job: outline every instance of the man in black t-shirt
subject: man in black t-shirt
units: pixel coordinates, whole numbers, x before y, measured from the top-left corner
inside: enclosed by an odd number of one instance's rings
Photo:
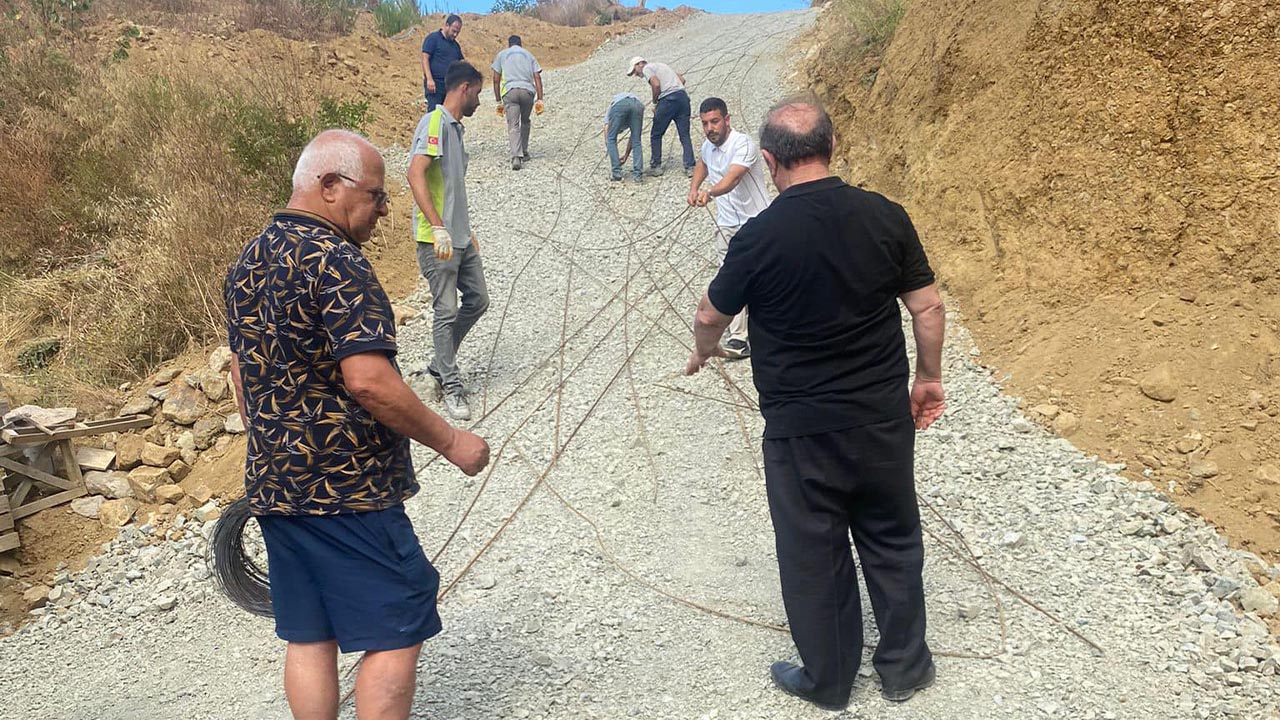
[[[849,186],[829,172],[834,143],[831,119],[817,104],[799,100],[774,107],[761,130],[760,148],[780,194],[770,207],[742,226],[698,308],[695,325],[696,346],[685,371],[693,375],[712,357],[723,356],[718,339],[737,312],[751,306],[752,370],[766,424],[763,443],[767,487],[786,613],[803,666],[777,661],[770,671],[781,689],[827,708],[845,708],[862,658],[862,618],[850,534],[859,554],[880,637],[873,659],[886,700],[903,701],[933,682],[935,670],[925,639],[926,622],[922,576],[923,549],[913,470],[914,433],[931,425],[945,410],[940,367],[946,312],[923,248],[904,209],[880,195]],[[909,368],[898,301],[910,311],[917,350],[916,377],[908,393]]]
[[[455,14],[449,14],[440,30],[432,32],[424,39],[421,50],[421,58],[424,77],[424,92],[428,112],[443,102],[446,91],[445,81],[448,69],[454,63],[464,59],[462,50],[456,39],[462,30],[462,18]]]

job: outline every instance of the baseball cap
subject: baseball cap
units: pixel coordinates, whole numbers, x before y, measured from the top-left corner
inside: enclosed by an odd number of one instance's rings
[[[634,74],[634,69],[636,64],[643,62],[647,62],[644,58],[639,56],[634,56],[636,57],[632,57],[628,65],[626,75],[630,76]]]

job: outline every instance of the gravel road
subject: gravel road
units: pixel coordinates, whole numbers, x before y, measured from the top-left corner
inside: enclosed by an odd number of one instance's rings
[[[460,353],[465,376],[475,389],[476,430],[490,439],[496,460],[491,474],[468,480],[418,447],[416,457],[424,490],[408,507],[429,555],[441,547],[483,484],[486,490],[437,563],[447,584],[503,529],[441,603],[446,632],[428,643],[421,660],[416,718],[817,718],[832,716],[772,689],[767,665],[795,652],[786,633],[766,627],[784,622],[759,460],[760,421],[745,362],[683,379],[692,310],[713,269],[712,223],[706,211],[688,212],[673,131],[668,137],[668,174],[641,184],[609,182],[599,135],[608,101],[618,90],[642,91],[641,81],[623,77],[625,59],[634,54],[668,62],[688,76],[694,103],[714,93],[727,99],[737,128],[754,131],[768,105],[780,95],[793,40],[816,16],[803,11],[765,16],[696,16],[674,29],[613,40],[580,66],[546,73],[549,111],[535,122],[531,165],[516,173],[506,164],[505,133],[488,100],[468,126],[473,206],[494,302]],[[1256,613],[1275,611],[1257,582],[1276,576],[1148,487],[1138,487],[1025,418],[984,367],[964,330],[953,322],[946,360],[950,410],[938,426],[918,438],[918,479],[925,510],[930,640],[939,655],[939,684],[902,707],[885,704],[869,671],[855,689],[849,718],[1181,718],[1274,716],[1280,694],[1278,653]],[[286,718],[280,683],[283,653],[269,622],[249,617],[217,594],[202,563],[206,525],[190,537],[174,543],[129,526],[84,573],[61,576],[55,597],[24,630],[0,642],[0,718]],[[430,358],[429,315],[403,328],[401,364],[410,371]],[[988,581],[966,560],[960,536],[990,574],[1061,620],[1057,623]],[[404,172],[402,150],[389,155],[392,174]],[[1098,644],[1100,654],[1066,628]]]

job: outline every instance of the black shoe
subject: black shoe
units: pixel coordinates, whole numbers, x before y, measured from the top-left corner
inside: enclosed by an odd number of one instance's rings
[[[883,698],[888,701],[898,703],[904,702],[912,698],[917,691],[925,689],[929,687],[935,682],[936,676],[936,666],[931,662],[920,681],[910,686],[899,689],[891,689],[887,687],[882,687],[881,693]]]
[[[611,175],[611,181],[617,182],[621,182],[623,180],[623,176],[621,174],[617,174],[615,175]]]
[[[749,358],[751,353],[749,343],[740,339],[733,338],[726,342],[723,348],[729,359],[742,359]]]
[[[653,166],[648,169],[647,174],[652,177],[662,176],[664,172],[663,168],[660,166]]]
[[[770,670],[773,681],[780,689],[789,694],[807,701],[825,710],[838,711],[846,710],[848,704],[848,697],[841,701],[820,697],[811,689],[812,683],[807,676],[803,668],[792,663],[781,661],[772,663]]]

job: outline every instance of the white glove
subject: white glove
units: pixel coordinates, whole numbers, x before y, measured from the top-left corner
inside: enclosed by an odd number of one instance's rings
[[[432,232],[434,240],[434,248],[436,258],[443,261],[447,261],[451,259],[453,255],[453,251],[452,239],[447,229],[442,226],[432,226]]]

